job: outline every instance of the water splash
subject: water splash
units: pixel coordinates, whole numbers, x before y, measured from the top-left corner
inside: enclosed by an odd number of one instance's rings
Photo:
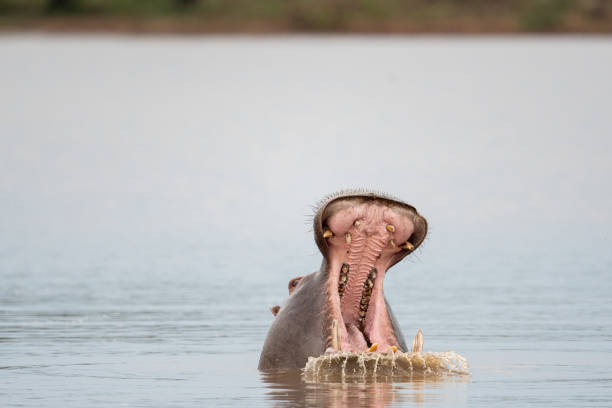
[[[439,352],[413,353],[391,352],[383,353],[373,352],[357,353],[343,352],[326,354],[318,357],[310,357],[303,370],[303,377],[306,382],[338,381],[342,382],[367,381],[393,381],[412,380],[418,378],[447,376],[451,375],[466,376],[470,374],[469,367],[465,358],[453,351]]]

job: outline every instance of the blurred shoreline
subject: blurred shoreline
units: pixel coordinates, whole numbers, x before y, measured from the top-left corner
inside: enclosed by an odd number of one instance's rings
[[[89,0],[0,0],[0,32],[40,31],[45,32],[91,32],[160,34],[293,33],[420,34],[446,34],[589,33],[612,33],[612,0],[502,0],[494,2],[482,0],[439,0],[431,3],[418,0],[364,0],[358,1],[334,0],[159,0],[148,2],[124,0],[105,1]]]
[[[196,35],[201,34],[274,34],[327,33],[350,34],[507,34],[612,34],[612,22],[608,21],[592,22],[576,20],[554,28],[538,29],[527,29],[512,19],[506,18],[491,19],[457,18],[432,22],[398,21],[376,21],[358,20],[336,27],[305,27],[294,24],[290,21],[274,20],[259,20],[241,21],[220,19],[204,21],[188,17],[168,18],[164,17],[154,18],[102,17],[79,16],[59,17],[20,18],[0,18],[0,33],[38,32],[59,33],[103,33]]]

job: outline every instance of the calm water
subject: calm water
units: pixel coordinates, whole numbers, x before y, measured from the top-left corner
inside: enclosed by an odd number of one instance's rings
[[[294,406],[612,406],[612,188],[612,114],[612,38],[324,38],[224,38],[52,37],[17,35],[0,37],[0,395],[3,406]],[[392,269],[385,283],[386,293],[407,337],[422,329],[427,351],[454,350],[467,358],[473,376],[386,383],[304,383],[297,374],[260,374],[256,369],[259,351],[272,318],[268,308],[285,300],[287,280],[317,269],[320,259],[310,233],[311,206],[326,193],[353,186],[373,187],[403,197],[428,217],[432,232],[420,251]]]

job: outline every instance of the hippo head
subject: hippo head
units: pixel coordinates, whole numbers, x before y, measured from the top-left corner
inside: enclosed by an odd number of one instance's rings
[[[387,195],[366,191],[349,191],[335,194],[324,199],[319,205],[315,215],[313,228],[316,242],[323,256],[321,269],[308,275],[292,279],[289,284],[289,297],[283,306],[276,310],[274,321],[270,329],[260,357],[259,369],[302,368],[309,357],[339,351],[361,352],[374,349],[383,352],[393,350],[408,351],[398,325],[384,296],[383,287],[384,278],[389,268],[413,252],[423,241],[427,232],[427,222],[412,206]]]

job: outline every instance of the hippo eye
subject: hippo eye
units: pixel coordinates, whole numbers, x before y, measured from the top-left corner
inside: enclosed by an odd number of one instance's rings
[[[294,280],[292,283],[293,288],[294,287],[297,286],[298,282],[299,282],[298,280]]]

